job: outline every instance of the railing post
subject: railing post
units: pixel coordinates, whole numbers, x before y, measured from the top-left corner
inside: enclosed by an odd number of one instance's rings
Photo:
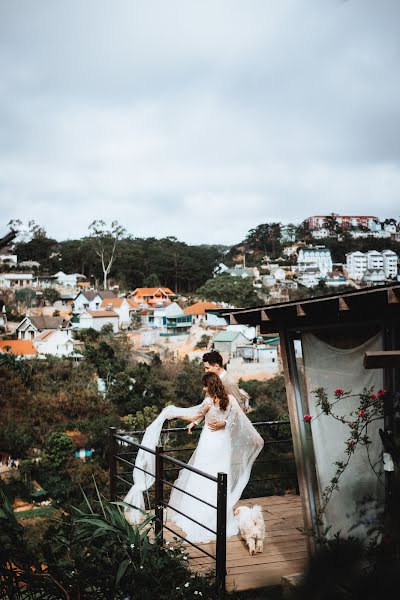
[[[226,569],[226,531],[227,509],[227,473],[218,473],[217,494],[217,529],[216,552],[216,580],[218,592],[225,591]]]
[[[117,460],[118,444],[115,436],[117,431],[116,427],[109,427],[109,438],[110,442],[109,447],[109,456],[110,474],[109,472],[110,480],[110,501],[113,502],[117,500]]]
[[[164,498],[163,489],[164,469],[162,453],[163,453],[163,446],[156,446],[155,465],[155,531],[159,545],[163,545],[163,530]]]

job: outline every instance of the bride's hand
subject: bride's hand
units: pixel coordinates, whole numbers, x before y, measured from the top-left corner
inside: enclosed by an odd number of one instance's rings
[[[216,431],[225,427],[226,426],[226,422],[224,421],[213,421],[208,424],[209,429],[213,431]]]
[[[188,434],[192,435],[192,430],[194,426],[195,428],[196,423],[195,422],[191,422],[187,427]]]

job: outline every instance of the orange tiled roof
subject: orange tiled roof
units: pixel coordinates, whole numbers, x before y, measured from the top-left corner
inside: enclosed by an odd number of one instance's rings
[[[160,291],[167,295],[174,295],[174,292],[168,288],[164,287],[154,287],[152,288],[136,288],[133,293],[136,296],[147,296],[154,295],[158,292]]]
[[[111,310],[97,310],[95,311],[87,311],[93,318],[106,317],[118,317],[117,313]]]
[[[221,306],[215,303],[211,302],[203,301],[205,302],[199,302],[192,305],[184,309],[184,314],[196,316],[201,315],[205,315],[206,310],[221,308]]]
[[[10,353],[16,355],[37,355],[37,351],[33,344],[31,340],[0,340],[0,352],[6,353]]]
[[[101,306],[102,308],[106,308],[110,305],[114,308],[119,308],[122,304],[125,298],[120,298],[117,297],[113,298],[106,298],[102,300]]]

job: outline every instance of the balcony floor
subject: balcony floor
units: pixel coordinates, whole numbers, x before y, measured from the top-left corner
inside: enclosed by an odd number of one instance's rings
[[[300,496],[293,494],[287,494],[283,496],[274,496],[242,500],[237,505],[260,504],[263,511],[266,533],[263,553],[250,556],[243,540],[238,536],[234,536],[227,541],[227,575],[226,586],[229,591],[234,589],[238,591],[259,588],[271,585],[280,584],[282,577],[298,573],[304,570],[308,556],[305,536],[298,531],[297,527],[303,527],[303,520]],[[188,544],[189,563],[193,571],[206,572],[215,569],[215,562]],[[215,542],[210,542],[199,545],[215,556]],[[173,534],[165,529],[164,534],[166,540],[173,541]],[[166,522],[171,528],[184,535],[175,524]]]

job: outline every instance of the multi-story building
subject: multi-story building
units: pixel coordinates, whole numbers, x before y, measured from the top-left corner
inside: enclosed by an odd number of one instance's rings
[[[367,268],[370,269],[377,269],[379,270],[383,269],[383,257],[381,253],[375,250],[372,250],[367,252]]]
[[[383,270],[384,268],[386,278],[396,278],[398,273],[398,258],[395,252],[390,250],[386,250],[382,252],[383,260]]]
[[[349,229],[352,227],[365,227],[372,231],[375,227],[376,221],[379,221],[378,217],[369,215],[360,215],[356,216],[352,215],[343,215],[333,214],[339,225],[345,229]],[[333,215],[315,215],[305,219],[311,230],[319,229],[325,226],[326,219]]]
[[[381,253],[375,250],[364,253],[359,251],[346,254],[346,266],[348,275],[351,279],[360,280],[365,279],[366,273],[370,279],[371,272],[375,273],[375,274],[379,272],[379,278],[382,279],[382,273],[384,273],[385,278],[396,278],[398,271],[398,259],[396,253],[390,250],[386,250]]]
[[[315,268],[319,270],[322,276],[325,276],[328,272],[332,271],[333,266],[332,262],[331,253],[329,249],[325,247],[320,247],[310,248],[306,247],[299,250],[298,257],[298,271],[302,272],[309,268]]]
[[[367,256],[363,253],[359,251],[355,251],[357,252],[346,253],[346,265],[347,271],[349,278],[356,280],[362,280],[364,273],[367,269]]]

